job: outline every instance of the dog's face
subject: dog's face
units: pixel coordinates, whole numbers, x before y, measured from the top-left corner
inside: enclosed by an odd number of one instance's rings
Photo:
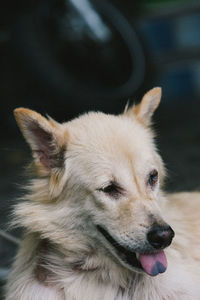
[[[105,249],[123,265],[128,268],[135,271],[145,271],[150,275],[156,275],[165,271],[167,263],[163,249],[170,244],[174,234],[171,228],[163,221],[159,208],[161,198],[159,186],[163,179],[164,172],[162,161],[155,148],[153,140],[153,135],[149,127],[152,114],[159,104],[161,93],[159,88],[155,88],[146,94],[139,105],[131,108],[119,116],[106,115],[102,113],[89,113],[67,123],[59,124],[52,120],[47,120],[35,112],[22,108],[15,111],[16,118],[23,133],[32,149],[36,168],[39,176],[48,181],[48,202],[63,203],[77,214],[79,219],[73,219],[73,223],[77,223],[80,229],[91,239]],[[63,210],[62,220],[65,215]]]

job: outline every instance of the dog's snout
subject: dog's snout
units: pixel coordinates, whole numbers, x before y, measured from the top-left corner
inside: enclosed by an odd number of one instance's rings
[[[147,239],[150,244],[156,249],[161,249],[166,247],[170,245],[175,234],[171,227],[167,225],[168,226],[155,226],[151,228],[147,235]]]

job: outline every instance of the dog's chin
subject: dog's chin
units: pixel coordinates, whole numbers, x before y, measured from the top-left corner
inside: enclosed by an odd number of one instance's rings
[[[131,251],[126,248],[118,243],[102,226],[98,225],[97,226],[98,231],[102,234],[112,247],[113,249],[114,255],[119,261],[122,265],[132,271],[139,273],[143,273],[144,271],[140,262],[137,258],[137,256],[136,252]]]

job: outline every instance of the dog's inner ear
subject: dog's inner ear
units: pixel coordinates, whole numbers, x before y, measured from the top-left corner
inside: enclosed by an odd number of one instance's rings
[[[17,108],[14,112],[17,122],[26,140],[31,147],[34,159],[37,169],[45,175],[49,173],[54,169],[61,168],[64,162],[64,151],[65,149],[62,138],[58,123],[50,121],[43,117],[39,114],[33,111],[27,109],[21,108]]]
[[[132,107],[125,112],[126,115],[131,117],[134,114],[138,120],[146,126],[149,126],[151,123],[152,116],[154,112],[157,108],[160,102],[161,98],[161,88],[157,87],[156,87],[147,92],[143,97],[141,101],[138,105]]]
[[[34,121],[31,125],[29,130],[30,130],[32,134],[32,138],[34,139],[35,144],[35,148],[31,150],[36,153],[35,154],[36,158],[38,158],[41,164],[47,169],[57,168],[62,167],[62,161],[63,163],[62,154],[62,147],[60,150],[57,144],[56,138],[54,136],[52,132],[45,131],[44,129],[40,127],[40,125],[35,122]]]

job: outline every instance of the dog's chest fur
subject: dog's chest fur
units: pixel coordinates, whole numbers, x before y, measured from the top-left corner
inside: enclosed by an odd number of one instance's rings
[[[170,264],[166,273],[155,278],[152,278],[145,274],[133,273],[126,270],[117,265],[108,258],[102,256],[102,253],[87,258],[87,263],[81,255],[79,259],[73,257],[73,253],[65,256],[46,240],[43,240],[39,245],[36,251],[37,255],[34,263],[30,264],[35,267],[31,270],[29,275],[38,287],[40,285],[40,294],[35,299],[44,299],[45,296],[49,300],[97,300],[147,300],[195,300],[200,299],[199,295],[200,291],[195,285],[192,278],[188,276],[183,263],[177,258],[177,263]],[[34,287],[33,282],[31,282],[31,286]],[[27,281],[25,286],[29,286]],[[171,253],[168,254],[170,259]]]
[[[64,278],[63,281],[62,287],[55,287],[56,292],[61,293],[59,300],[63,299],[76,300],[124,300],[142,300],[140,299],[149,300],[151,299],[156,300],[181,300],[179,299],[188,300],[195,300],[199,299],[199,291],[194,286],[190,278],[187,278],[187,275],[183,273],[176,275],[178,276],[176,280],[171,280],[169,276],[164,275],[164,278],[159,280],[156,279],[152,280],[143,275],[134,276],[129,282],[127,288],[121,287],[120,285],[109,282],[103,282],[101,279],[101,275],[90,271],[90,274],[78,274],[74,272]],[[192,291],[190,294],[190,287]]]
[[[200,289],[197,289],[191,278],[189,278],[184,269],[179,273],[177,271],[177,277],[169,273],[164,275],[159,278],[152,279],[145,275],[132,275],[133,277],[128,280],[126,289],[117,283],[102,281],[102,275],[95,270],[96,274],[90,271],[88,274],[73,274],[69,277],[64,279],[69,282],[63,289],[64,299],[77,300],[115,300],[164,300],[195,300],[200,299],[199,293]]]

